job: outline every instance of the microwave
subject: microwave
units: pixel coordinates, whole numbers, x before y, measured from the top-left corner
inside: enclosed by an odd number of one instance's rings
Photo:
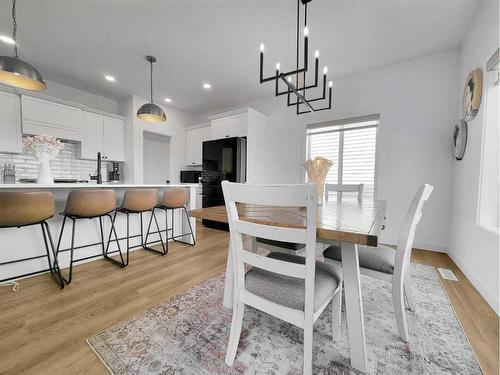
[[[194,170],[183,170],[185,171],[181,171],[180,180],[181,183],[199,183],[199,179],[202,175],[202,171]]]

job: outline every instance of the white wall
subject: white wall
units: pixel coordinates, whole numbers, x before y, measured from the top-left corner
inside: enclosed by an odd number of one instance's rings
[[[190,126],[199,122],[198,118],[182,111],[170,108],[163,107],[167,117],[167,121],[163,123],[148,123],[137,118],[136,114],[138,109],[144,104],[148,102],[148,99],[133,95],[125,100],[122,104],[122,109],[125,113],[126,118],[125,125],[126,160],[125,169],[125,181],[131,183],[139,184],[144,182],[143,163],[143,136],[144,132],[154,133],[170,137],[170,167],[171,183],[177,183],[180,179],[180,171],[186,168],[185,161],[185,127]]]
[[[475,119],[469,122],[467,147],[463,160],[455,162],[454,171],[453,208],[449,255],[498,314],[499,310],[499,260],[498,235],[484,229],[476,224],[479,189],[479,183],[482,137],[485,105],[484,100]],[[487,61],[499,45],[498,34],[499,27],[498,22],[498,2],[486,2],[477,13],[465,40],[461,52],[462,64],[460,78],[460,85],[464,84],[469,71],[479,67],[484,71]],[[461,111],[456,114],[457,118],[461,116]]]
[[[460,83],[458,83],[460,50],[453,49],[406,62],[340,78],[335,82],[333,110],[297,116],[292,108],[286,108],[286,98],[270,98],[253,102],[249,105],[267,116],[267,130],[258,132],[259,138],[252,137],[249,130],[248,143],[257,142],[266,162],[261,165],[260,181],[253,182],[293,183],[304,181],[302,164],[305,158],[305,127],[309,123],[380,113],[381,119],[377,141],[377,163],[376,182],[377,198],[388,200],[387,225],[382,241],[395,244],[400,226],[409,204],[419,185],[427,182],[436,188],[425,209],[425,213],[417,231],[415,246],[426,249],[444,251],[448,249],[450,223],[453,165],[451,143],[453,125],[456,119],[456,106],[459,99]]]

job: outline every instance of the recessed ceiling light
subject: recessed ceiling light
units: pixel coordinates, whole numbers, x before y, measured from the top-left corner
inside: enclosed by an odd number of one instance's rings
[[[0,40],[5,43],[8,44],[12,45],[16,44],[15,40],[8,36],[4,35],[0,35]]]
[[[105,75],[105,77],[104,77],[107,81],[111,82],[115,82],[116,81],[115,77],[114,77],[110,75]]]
[[[210,83],[203,83],[203,88],[209,90],[207,89],[211,89],[211,87],[212,87]]]
[[[164,101],[168,103],[171,103],[172,101],[173,100],[169,98],[165,98]]]

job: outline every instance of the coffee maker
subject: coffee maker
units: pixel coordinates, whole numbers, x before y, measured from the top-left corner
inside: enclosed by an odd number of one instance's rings
[[[111,182],[119,182],[120,180],[120,170],[119,163],[117,162],[112,162],[112,168],[108,173],[108,181]]]

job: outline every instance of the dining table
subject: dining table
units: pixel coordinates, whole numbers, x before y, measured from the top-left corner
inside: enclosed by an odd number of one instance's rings
[[[335,244],[341,247],[342,269],[345,294],[345,306],[349,344],[351,366],[357,370],[366,373],[367,369],[366,344],[363,316],[363,310],[358,252],[358,245],[364,245],[374,247],[378,245],[380,234],[385,224],[385,213],[387,202],[382,200],[364,199],[360,200],[347,200],[325,201],[317,207],[317,241],[326,245]],[[244,204],[237,204],[238,213],[241,220],[260,224],[287,227],[304,228],[306,223],[306,209],[302,207],[263,206]],[[196,209],[189,212],[192,217],[223,223],[228,223],[225,205]],[[224,294],[224,307],[232,308],[234,282],[231,249],[229,247],[228,254]]]

